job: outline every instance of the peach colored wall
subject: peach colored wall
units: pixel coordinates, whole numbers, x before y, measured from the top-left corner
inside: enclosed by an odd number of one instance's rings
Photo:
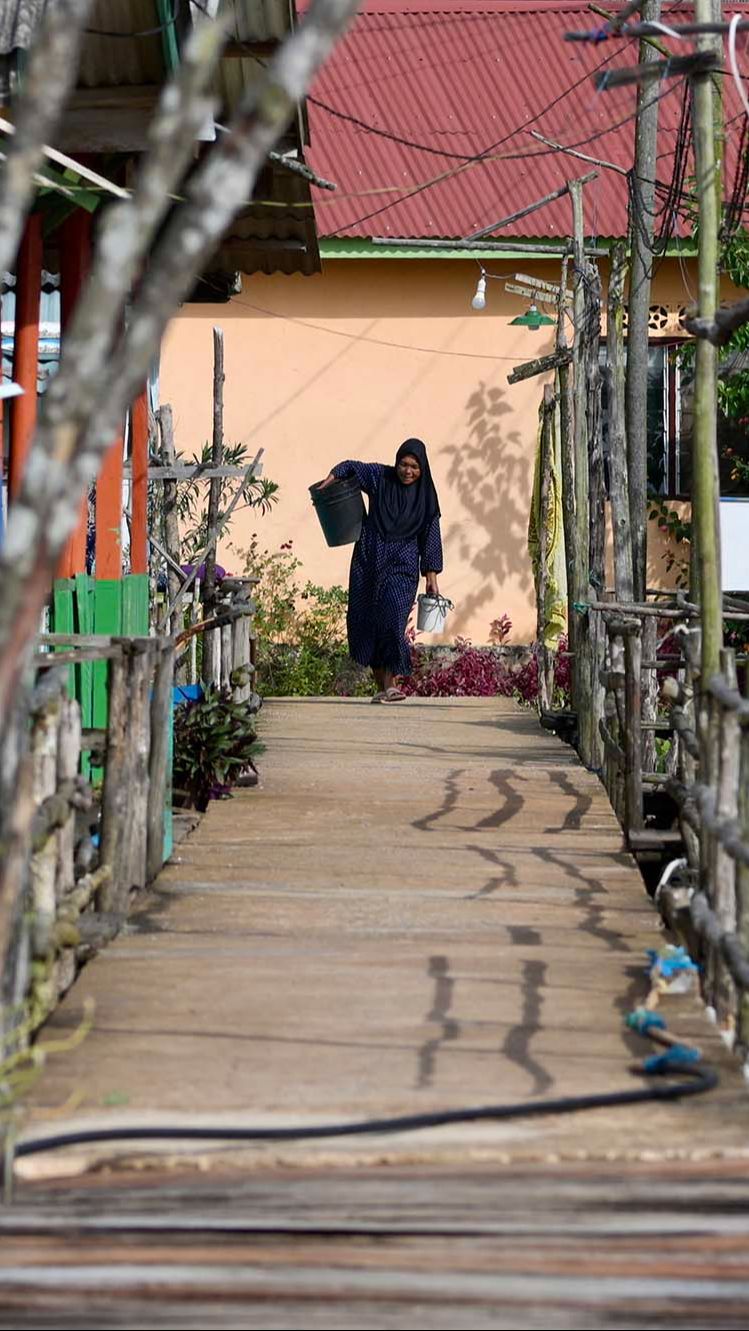
[[[526,306],[522,298],[508,294],[500,281],[489,281],[484,313],[470,309],[479,269],[469,260],[329,260],[316,278],[245,276],[242,294],[225,305],[188,305],[172,323],[163,349],[160,398],[173,404],[177,447],[190,454],[210,437],[212,325],[225,329],[225,438],[264,447],[265,474],[280,484],[280,501],[271,516],[239,515],[230,534],[235,546],[247,546],[255,529],[264,547],[273,548],[292,538],[307,577],[325,584],[346,581],[351,548],[327,549],[309,501],[308,487],[343,458],[390,461],[400,441],[413,434],[426,441],[442,506],[445,568],[440,587],[457,604],[448,629],[487,642],[490,621],[505,612],[513,619],[515,641],[528,641],[534,636],[535,616],[526,534],[542,379],[509,386],[506,377],[515,364],[553,350],[553,328],[533,332],[509,324]],[[688,300],[679,266],[670,261],[662,265],[653,299],[677,309]],[[510,277],[518,270],[551,281],[558,280],[559,262],[540,263],[522,258],[489,263],[490,270]],[[227,567],[237,563],[224,546]]]

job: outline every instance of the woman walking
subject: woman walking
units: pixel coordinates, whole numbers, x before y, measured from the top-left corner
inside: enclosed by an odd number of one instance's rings
[[[394,466],[346,460],[336,466],[321,484],[321,489],[341,479],[353,478],[369,498],[369,510],[353,553],[350,573],[347,624],[350,655],[358,663],[372,668],[378,691],[372,702],[389,703],[403,700],[404,695],[394,684],[394,678],[411,674],[410,652],[405,639],[406,623],[416,597],[420,572],[425,576],[427,595],[439,596],[437,576],[443,569],[439,504],[424,443],[412,437],[399,447]]]

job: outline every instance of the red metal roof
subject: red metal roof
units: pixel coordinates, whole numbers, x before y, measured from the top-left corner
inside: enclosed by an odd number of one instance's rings
[[[638,63],[638,42],[616,38],[596,45],[564,42],[566,31],[597,28],[602,22],[588,5],[555,0],[383,0],[369,0],[315,82],[308,105],[311,143],[305,157],[319,174],[338,183],[338,194],[315,194],[319,236],[464,237],[535,200],[591,168],[569,155],[549,150],[529,135],[532,128],[555,140],[624,167],[632,166],[635,86],[596,92],[591,77],[594,70]],[[626,229],[627,185],[625,177],[604,168],[586,192],[586,231],[592,235],[622,235]],[[683,85],[676,80],[662,84],[659,180],[670,182]],[[501,230],[503,236],[565,236],[570,232],[570,201],[564,198]],[[730,76],[725,79],[729,177],[743,115]],[[681,0],[664,4],[664,21],[692,18],[692,5]],[[495,151],[498,159],[466,165],[464,157]],[[746,38],[739,38],[741,67],[749,71]],[[738,9],[745,15],[745,6],[725,5],[727,17]],[[692,49],[686,42],[670,44],[674,51]]]

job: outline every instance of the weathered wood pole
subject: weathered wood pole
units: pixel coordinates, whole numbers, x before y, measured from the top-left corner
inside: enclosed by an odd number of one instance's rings
[[[164,480],[162,488],[162,508],[164,548],[175,565],[180,566],[180,539],[177,500],[177,482],[173,480]],[[171,405],[165,403],[159,410],[158,415],[161,444],[161,458],[163,466],[174,467],[176,459],[173,425],[173,417]],[[174,601],[179,591],[182,581],[175,569],[167,565],[168,605]]]
[[[635,140],[634,177],[631,184],[631,257],[626,385],[626,442],[628,462],[634,589],[635,600],[644,601],[647,581],[647,400],[649,309],[650,304],[655,212],[656,157],[660,98],[654,97],[651,83],[638,83]],[[641,12],[644,22],[660,22],[661,0],[643,0]],[[654,63],[659,59],[659,52],[644,38],[640,45],[640,64]]]
[[[128,738],[130,661],[128,656],[120,655],[110,661],[109,680],[107,740],[107,751],[102,798],[100,841],[100,864],[111,868],[111,876],[103,885],[98,895],[97,904],[99,909],[108,913],[121,914],[129,886],[126,879],[127,869],[123,855],[127,822],[130,769]]]
[[[626,758],[625,777],[625,794],[626,826],[628,831],[640,829],[643,824],[642,777],[641,685],[642,655],[641,630],[639,622],[624,636],[625,670],[624,749]]]
[[[610,500],[614,558],[614,578],[617,601],[630,601],[634,599],[633,560],[630,519],[626,426],[625,421],[625,381],[626,373],[623,328],[623,297],[626,262],[625,246],[621,241],[612,247],[608,293],[607,348],[608,427]]]
[[[203,598],[205,616],[209,617],[215,607],[215,576],[221,485],[220,477],[212,477],[209,483],[209,493],[207,519],[207,549]],[[215,325],[213,332],[214,363],[213,368],[213,427],[211,460],[214,467],[220,466],[223,459],[223,391],[225,379],[223,330]],[[220,637],[218,632],[209,632],[203,636],[203,678],[207,684],[220,679],[221,658]]]
[[[568,277],[569,255],[565,255],[562,262],[561,283],[557,309],[557,324],[556,349],[559,360],[557,368],[557,378],[559,399],[562,506],[565,546],[565,559],[567,575],[567,616],[569,649],[574,655],[576,618],[573,607],[574,595],[574,552],[576,532],[575,523],[574,460],[574,412],[573,391],[568,362],[565,358],[568,352],[565,297]]]
[[[749,726],[742,726],[740,740],[740,768],[738,802],[738,819],[740,835],[744,843],[749,843]],[[738,939],[745,954],[749,954],[749,865],[739,861],[736,866],[737,928]],[[743,992],[739,999],[738,1022],[738,1038],[745,1055],[749,1047],[749,993]],[[745,673],[744,697],[749,699],[749,669]]]
[[[552,422],[555,405],[553,388],[547,384],[544,388],[540,445],[539,469],[540,477],[538,547],[538,568],[536,582],[537,612],[537,629],[536,633],[539,671],[539,703],[542,712],[548,712],[551,708],[553,684],[550,680],[549,654],[546,643],[547,591],[548,586],[547,553],[549,530],[549,510],[551,475]]]
[[[695,532],[702,617],[701,668],[703,684],[719,670],[722,642],[722,609],[718,504],[719,494],[717,445],[717,349],[705,338],[698,338],[696,349],[693,440],[693,524]],[[695,75],[693,81],[694,146],[699,212],[698,289],[698,316],[711,321],[715,318],[718,293],[718,238],[720,215],[716,181],[715,126],[712,79],[709,73]],[[714,17],[711,0],[695,0],[695,21],[708,24]],[[710,780],[710,773],[703,773],[703,779]]]
[[[574,300],[573,390],[574,402],[573,443],[574,457],[575,521],[576,525],[573,569],[575,602],[582,603],[587,596],[589,577],[589,480],[587,447],[586,386],[583,360],[584,350],[585,297],[584,286],[584,223],[582,187],[578,181],[570,181],[569,188],[573,209]]]
[[[132,405],[131,420],[131,518],[130,541],[130,569],[133,574],[146,574],[148,570],[148,542],[147,519],[148,485],[148,456],[149,432],[147,387],[145,384]]]
[[[147,814],[147,877],[150,882],[156,877],[164,861],[164,828],[168,785],[170,744],[169,740],[174,676],[174,647],[171,642],[161,647],[156,660],[151,702]]]
[[[732,823],[738,815],[741,726],[737,709],[716,704],[719,710],[719,762],[717,784],[716,814],[719,820]],[[713,858],[712,874],[714,885],[713,906],[723,931],[735,933],[737,922],[736,882],[736,863],[716,835],[713,844]],[[736,1002],[735,987],[721,954],[712,948],[710,969],[713,993],[713,1001],[720,1024],[724,1028],[733,1025]],[[731,689],[737,689],[737,674],[735,656],[733,649],[724,649],[721,654],[722,675],[725,682]]]
[[[589,489],[589,581],[601,597],[605,590],[605,484],[601,422],[601,376],[599,364],[599,349],[601,333],[601,282],[597,267],[589,261],[586,265],[585,325],[586,428],[588,445]]]

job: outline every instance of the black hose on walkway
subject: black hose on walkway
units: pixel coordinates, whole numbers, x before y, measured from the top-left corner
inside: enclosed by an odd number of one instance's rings
[[[15,1158],[76,1145],[122,1141],[163,1141],[184,1140],[259,1143],[264,1142],[299,1141],[416,1131],[458,1123],[519,1119],[654,1102],[670,1102],[706,1093],[718,1086],[718,1076],[711,1068],[687,1065],[682,1069],[665,1063],[656,1075],[674,1075],[681,1078],[626,1091],[554,1098],[511,1105],[485,1105],[301,1127],[225,1127],[171,1126],[91,1128],[61,1133],[16,1143],[13,1152]]]

